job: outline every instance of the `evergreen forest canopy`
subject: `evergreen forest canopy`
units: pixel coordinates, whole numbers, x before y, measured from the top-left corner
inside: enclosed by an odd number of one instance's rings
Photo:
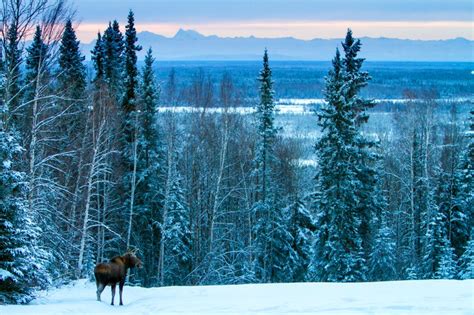
[[[474,250],[473,231],[474,110],[469,113],[467,122],[461,119],[454,104],[442,119],[436,114],[437,100],[431,93],[406,92],[407,105],[393,116],[393,136],[371,135],[365,130],[375,103],[361,94],[371,79],[358,55],[363,44],[348,30],[340,52],[337,48],[322,91],[326,100],[314,117],[314,128],[321,131],[314,144],[315,164],[304,166],[295,162],[302,157],[298,142],[283,136],[284,130],[277,125],[270,52],[264,51],[262,68],[258,76],[254,115],[247,116],[228,110],[242,102],[230,73],[223,73],[216,93],[208,76],[198,73],[187,91],[193,106],[201,108],[197,113],[185,114],[157,111],[160,99],[165,98],[171,106],[181,102],[176,85],[176,73],[172,70],[164,84],[159,84],[155,72],[156,64],[151,50],[140,46],[132,10],[123,29],[115,20],[99,35],[92,53],[93,73],[89,79],[67,4],[61,0],[4,0],[2,14],[0,78],[0,303],[28,303],[37,290],[91,276],[94,264],[136,247],[145,268],[130,275],[130,284],[148,286],[319,281],[351,282],[408,279],[473,279]],[[206,111],[215,98],[224,110],[220,114]],[[148,50],[142,67],[137,66],[137,51]],[[34,40],[25,44],[29,33]]]

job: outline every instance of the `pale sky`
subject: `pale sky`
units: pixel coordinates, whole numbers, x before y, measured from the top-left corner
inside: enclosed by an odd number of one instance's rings
[[[206,35],[228,36],[285,37],[290,36],[302,39],[325,38],[342,38],[348,27],[352,28],[356,36],[383,37],[410,39],[446,39],[460,37],[474,40],[473,0],[288,0],[71,0],[77,9],[76,17],[80,22],[78,29],[78,35],[80,39],[87,42],[96,37],[97,30],[103,31],[109,20],[117,19],[123,25],[130,8],[135,12],[138,31],[148,31],[167,36],[173,36],[179,28],[195,30]]]

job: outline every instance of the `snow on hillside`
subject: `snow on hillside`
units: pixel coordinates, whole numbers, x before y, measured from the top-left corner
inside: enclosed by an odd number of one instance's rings
[[[25,314],[46,315],[65,314],[69,315],[80,314],[216,314],[451,314],[472,314],[474,309],[474,280],[457,281],[451,280],[401,281],[393,282],[357,283],[318,283],[270,284],[219,286],[171,287],[154,288],[124,287],[124,306],[110,306],[110,287],[102,295],[102,302],[95,301],[95,284],[82,280],[70,286],[44,293],[37,299],[25,306],[0,306],[0,314],[10,315]],[[118,291],[115,301],[118,305]]]

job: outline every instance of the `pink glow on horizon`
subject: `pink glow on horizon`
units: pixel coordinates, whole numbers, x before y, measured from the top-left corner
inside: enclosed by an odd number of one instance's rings
[[[287,21],[283,22],[275,21],[256,22],[248,21],[236,22],[197,23],[191,24],[161,23],[137,23],[137,30],[150,32],[171,37],[181,28],[194,30],[204,35],[216,35],[221,37],[250,36],[275,38],[276,37],[286,37],[290,36],[301,39],[326,38],[342,38],[349,26],[357,37],[385,37],[407,39],[435,40],[462,37],[472,40],[474,39],[474,21],[468,21],[342,21]],[[77,31],[79,39],[84,42],[89,42],[96,38],[98,30],[102,32],[108,24],[84,23],[78,26]]]

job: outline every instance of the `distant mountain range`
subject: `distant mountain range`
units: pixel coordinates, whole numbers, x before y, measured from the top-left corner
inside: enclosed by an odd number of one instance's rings
[[[271,60],[317,60],[324,61],[332,59],[336,48],[343,39],[321,39],[303,40],[290,37],[277,38],[231,37],[205,36],[193,30],[185,30],[181,29],[172,37],[167,37],[149,32],[138,33],[139,43],[144,48],[139,54],[139,59],[142,59],[148,47],[152,47],[155,57],[160,60],[259,60],[263,54],[263,50],[267,46]],[[363,45],[361,55],[371,61],[474,61],[474,41],[461,38],[445,40],[410,40],[386,38],[374,38],[362,37],[361,41]],[[95,42],[83,45],[84,54],[90,60],[90,52]]]

